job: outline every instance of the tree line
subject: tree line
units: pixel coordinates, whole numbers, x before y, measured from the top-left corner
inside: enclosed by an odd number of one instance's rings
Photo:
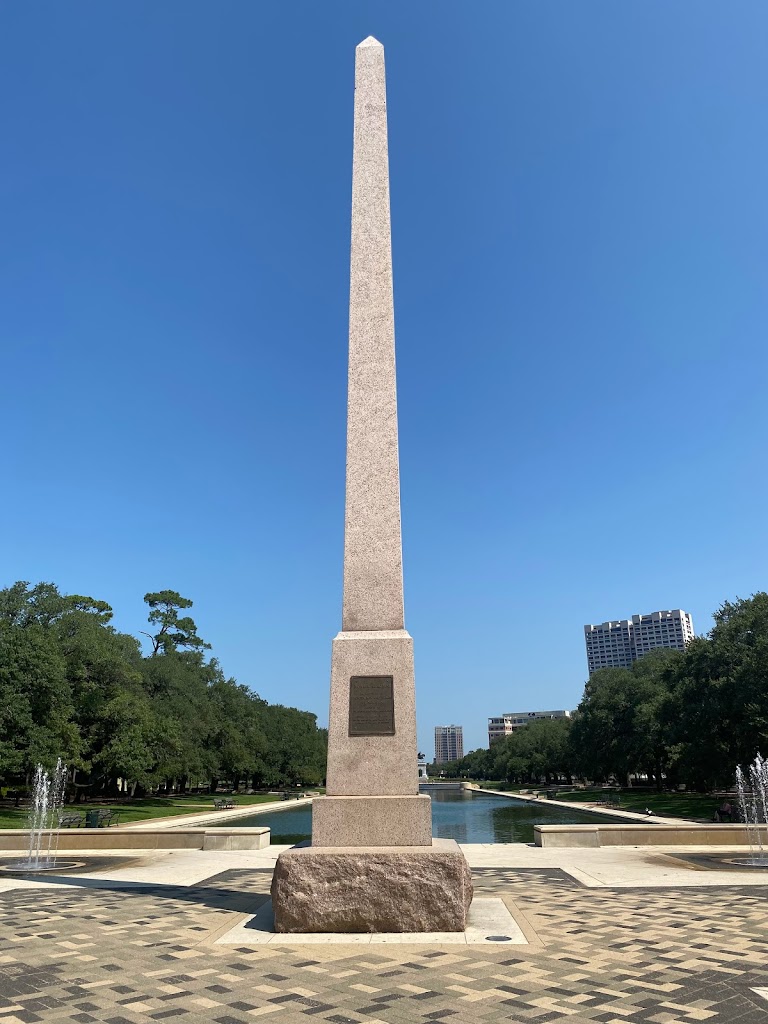
[[[585,685],[582,700],[571,719],[537,720],[488,748],[472,751],[459,761],[439,766],[446,775],[502,780],[509,783],[570,782],[576,777],[600,783],[614,780],[624,785],[641,775],[658,789],[683,785],[701,792],[720,786],[733,786],[736,764],[748,765],[759,751],[768,752],[768,594],[760,592],[749,598],[724,603],[714,615],[714,628],[705,636],[695,638],[682,653],[665,648],[652,651],[627,668],[606,668],[595,671]]]
[[[24,785],[38,762],[50,769],[59,757],[70,766],[70,784],[77,794],[114,794],[119,790],[135,795],[205,786],[215,789],[221,783],[258,788],[321,784],[326,770],[327,732],[317,727],[315,714],[293,708],[269,704],[246,686],[227,678],[187,613],[193,602],[170,590],[146,594],[151,652],[146,657],[137,638],[111,627],[112,609],[106,602],[89,597],[61,594],[54,584],[18,582],[0,592],[0,783],[10,787]]]

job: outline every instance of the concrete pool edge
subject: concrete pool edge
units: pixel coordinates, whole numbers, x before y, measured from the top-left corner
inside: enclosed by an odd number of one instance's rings
[[[270,847],[271,830],[266,827],[232,828],[182,828],[174,829],[164,828],[83,829],[66,829],[58,831],[58,852],[121,850],[200,850],[204,851],[221,850],[260,850]],[[27,850],[29,841],[29,830],[15,830],[5,829],[0,831],[0,854]],[[51,833],[45,829],[43,836],[45,842]]]
[[[600,848],[622,846],[661,846],[665,847],[684,846],[750,846],[749,828],[742,824],[730,824],[716,825],[685,822],[628,824],[564,825],[534,825],[534,842],[537,847],[558,848]]]

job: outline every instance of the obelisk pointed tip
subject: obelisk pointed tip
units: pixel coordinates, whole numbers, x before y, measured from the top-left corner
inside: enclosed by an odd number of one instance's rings
[[[369,36],[358,44],[358,49],[365,47],[377,47],[383,49],[383,45],[373,36]]]

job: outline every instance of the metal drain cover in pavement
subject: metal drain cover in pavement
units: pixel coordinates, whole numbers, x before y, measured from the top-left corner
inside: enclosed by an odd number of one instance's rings
[[[501,942],[511,941],[511,937],[506,935],[491,935],[486,937],[486,941]]]

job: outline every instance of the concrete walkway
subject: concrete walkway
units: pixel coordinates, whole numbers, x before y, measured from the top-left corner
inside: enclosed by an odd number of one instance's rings
[[[288,800],[277,800],[255,804],[241,805],[231,809],[213,810],[186,815],[180,815],[148,819],[119,825],[118,828],[145,829],[185,828],[216,824],[221,825],[227,824],[239,819],[270,812],[287,810],[312,803],[313,797],[303,797],[298,799]]]
[[[252,1024],[262,1016],[281,1024],[305,1024],[309,1018],[333,1024],[493,1024],[497,1021],[551,1022],[568,1019],[569,1024],[768,1024],[768,874],[731,867],[719,872],[681,859],[696,850],[542,849],[519,844],[463,845],[471,866],[476,899],[486,906],[504,904],[512,920],[505,933],[490,917],[476,923],[485,941],[474,944],[454,936],[441,943],[397,934],[377,943],[365,935],[347,942],[337,936],[319,936],[310,941],[265,941],[262,928],[275,858],[284,846],[255,851],[138,851],[109,858],[100,851],[98,863],[80,875],[36,880],[0,879],[0,1018],[7,1024],[96,1024],[157,1024],[171,1018],[190,1024]]]

